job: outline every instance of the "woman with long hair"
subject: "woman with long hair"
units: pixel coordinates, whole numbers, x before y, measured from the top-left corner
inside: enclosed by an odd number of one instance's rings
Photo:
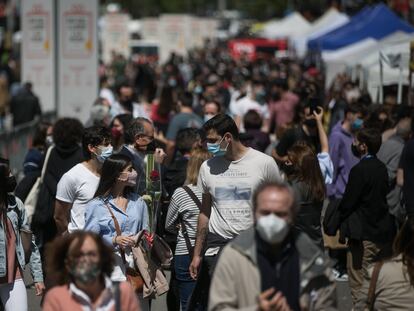
[[[125,272],[127,267],[134,268],[134,264],[131,249],[134,242],[133,236],[143,229],[148,229],[148,213],[146,204],[140,196],[132,191],[136,183],[137,174],[133,167],[129,157],[121,154],[116,154],[109,157],[103,164],[100,181],[93,200],[89,202],[86,208],[85,219],[85,230],[93,231],[101,236],[109,244],[114,246],[115,265],[111,278],[114,281],[126,281],[126,276]],[[119,225],[122,234],[118,234],[115,219]],[[121,248],[125,256],[122,256]]]
[[[191,153],[187,168],[186,179],[185,186],[176,189],[171,199],[166,219],[166,229],[176,233],[177,225],[181,226],[177,237],[177,244],[174,257],[174,267],[175,277],[178,285],[181,305],[181,310],[187,310],[187,303],[195,285],[195,280],[190,277],[189,270],[189,266],[191,262],[191,257],[192,249],[195,243],[198,217],[202,193],[197,186],[198,173],[202,163],[212,157],[208,151],[201,148],[196,148]]]
[[[151,120],[153,120],[154,124],[158,131],[165,136],[167,132],[168,127],[172,112],[175,108],[174,92],[172,87],[166,86],[162,88],[159,100],[153,103],[151,109]]]
[[[45,298],[43,306],[43,311],[102,310],[112,311],[119,310],[133,311],[140,310],[137,299],[132,289],[127,282],[111,282],[110,277],[113,270],[114,259],[112,253],[112,248],[106,244],[100,236],[91,232],[77,231],[72,234],[60,237],[47,246],[46,256],[48,275],[53,286],[48,292]]]
[[[16,186],[16,179],[11,173],[8,160],[0,157],[0,298],[5,310],[22,311],[28,310],[27,297],[27,293],[23,278],[23,272],[26,262],[29,262],[31,273],[35,283],[36,295],[41,296],[44,290],[43,275],[39,250],[34,242],[34,237],[32,237],[30,258],[26,258],[25,250],[22,241],[21,230],[30,231],[23,202],[12,194]]]
[[[318,244],[322,246],[321,217],[321,213],[325,196],[325,185],[317,156],[310,146],[302,141],[292,146],[288,151],[288,160],[284,167],[289,181],[298,193],[301,207],[296,220],[296,227],[307,234]]]
[[[112,138],[112,144],[114,148],[115,151],[119,151],[122,147],[124,144],[128,144],[132,142],[132,140],[128,137],[126,137],[126,130],[129,126],[132,120],[133,119],[131,114],[120,114],[116,116],[115,116],[110,125],[111,132]]]
[[[359,293],[368,293],[371,285],[374,290],[370,306],[366,295],[360,295],[354,309],[359,310],[374,310],[412,310],[414,303],[414,217],[410,216],[404,223],[394,241],[394,256],[390,259],[375,264],[380,266],[375,284],[371,284],[376,280],[372,280],[374,275],[375,265],[369,269],[367,277],[364,281],[362,289]]]

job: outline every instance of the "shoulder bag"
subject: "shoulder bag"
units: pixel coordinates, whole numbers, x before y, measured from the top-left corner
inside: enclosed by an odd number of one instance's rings
[[[40,177],[38,177],[36,181],[32,187],[24,202],[24,204],[28,221],[28,224],[31,225],[36,206],[38,201],[40,189],[43,182],[47,166],[51,152],[53,148],[53,146],[47,150]]]
[[[134,291],[138,293],[142,293],[143,289],[144,283],[143,279],[138,270],[130,267],[129,266],[126,260],[125,253],[124,251],[120,246],[119,249],[121,256],[123,262],[125,266],[126,276],[127,280],[130,284],[134,290]],[[120,227],[119,223],[116,218],[108,204],[109,203],[105,203],[106,206],[114,222],[115,227],[117,234],[117,236],[121,236],[122,233]]]
[[[191,258],[193,257],[194,249],[194,248],[191,244],[187,229],[186,228],[185,223],[181,215],[180,214],[179,220],[180,218],[181,230],[184,237],[187,249]],[[197,196],[194,193],[188,186],[183,186],[182,188],[184,189],[196,205],[200,211],[201,208],[201,203]]]
[[[380,271],[382,267],[384,261],[380,261],[375,264],[371,278],[370,283],[367,300],[367,310],[372,311],[374,310],[375,295],[376,287]]]

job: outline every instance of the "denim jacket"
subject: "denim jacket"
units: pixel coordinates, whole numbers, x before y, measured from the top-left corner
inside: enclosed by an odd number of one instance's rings
[[[110,245],[112,245],[112,239],[117,235],[115,226],[112,217],[108,210],[107,206],[110,207],[120,226],[122,236],[123,235],[134,235],[144,229],[148,229],[148,212],[146,203],[136,193],[131,193],[128,197],[128,202],[126,212],[117,207],[112,196],[104,198],[96,198],[89,202],[86,207],[85,218],[85,226],[84,230],[94,232],[102,236],[105,241]]]
[[[25,258],[24,251],[20,234],[20,229],[25,229],[30,230],[30,227],[27,221],[26,213],[23,202],[18,198],[13,196],[9,196],[9,200],[7,212],[7,216],[11,221],[16,237],[16,254],[18,262],[21,268],[25,268]],[[34,283],[43,282],[43,276],[40,253],[35,243],[34,234],[32,237],[32,251],[29,264]],[[4,277],[7,271],[6,244],[5,230],[3,222],[0,222],[0,277]]]

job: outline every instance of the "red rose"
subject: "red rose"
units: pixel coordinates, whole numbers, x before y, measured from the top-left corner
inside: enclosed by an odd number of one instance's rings
[[[144,237],[145,239],[148,243],[151,248],[154,240],[154,234],[149,233],[148,231],[144,231]]]
[[[150,177],[151,181],[155,181],[159,180],[160,176],[159,172],[157,170],[153,170],[152,172],[151,170]]]

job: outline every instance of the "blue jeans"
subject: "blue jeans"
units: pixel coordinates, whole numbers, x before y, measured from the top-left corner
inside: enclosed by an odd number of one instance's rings
[[[189,272],[189,266],[191,262],[189,255],[176,255],[174,258],[174,262],[175,276],[178,284],[181,307],[181,310],[183,311],[187,310],[188,301],[193,291],[195,284],[195,280],[192,279]]]

